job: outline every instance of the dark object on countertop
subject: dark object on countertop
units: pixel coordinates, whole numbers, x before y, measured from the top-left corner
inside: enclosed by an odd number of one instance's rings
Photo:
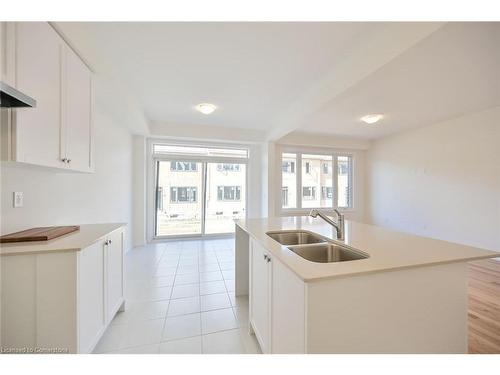
[[[71,233],[79,230],[81,226],[53,226],[49,227],[40,227],[34,228],[1,236],[0,239],[0,243],[26,242],[39,241],[45,241],[53,239],[69,233]]]

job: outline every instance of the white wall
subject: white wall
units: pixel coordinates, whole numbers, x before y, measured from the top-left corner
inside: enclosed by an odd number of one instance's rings
[[[500,251],[500,106],[491,109],[410,131],[374,142],[371,149],[367,152],[367,192],[366,196],[367,220],[376,225],[386,226],[411,233]]]
[[[133,150],[133,170],[132,174],[133,178],[132,185],[132,194],[133,198],[132,213],[132,220],[131,229],[133,241],[133,246],[143,246],[146,242],[146,166],[145,164],[147,148],[145,136],[140,135],[134,135],[132,144]]]
[[[14,164],[1,164],[1,223],[0,230],[2,234],[25,229],[36,226],[114,222],[131,223],[132,189],[132,138],[129,132],[96,109],[94,120],[94,151],[95,173],[87,174],[60,172],[39,167],[25,167]],[[24,208],[12,208],[12,195],[14,191],[24,191]],[[126,248],[130,248],[131,240],[130,224],[127,229]]]

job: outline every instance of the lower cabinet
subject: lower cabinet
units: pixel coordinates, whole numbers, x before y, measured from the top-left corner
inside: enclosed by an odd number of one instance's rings
[[[263,353],[269,353],[271,346],[271,337],[270,333],[271,319],[271,286],[272,270],[271,259],[265,249],[255,242],[252,242],[251,249],[251,270],[250,293],[252,297],[250,305],[250,317],[254,331]]]
[[[123,228],[119,228],[81,250],[60,251],[2,256],[1,269],[2,284],[1,317],[1,346],[3,351],[15,353],[20,351],[30,353],[91,353],[118,310],[124,306],[123,281]]]
[[[105,240],[100,240],[87,248],[77,253],[78,292],[77,296],[78,320],[78,352],[90,352],[102,333],[106,325],[105,302],[105,255],[106,249],[104,244]]]
[[[106,278],[105,282],[106,302],[106,312],[105,321],[110,322],[122,304],[123,302],[124,291],[123,276],[124,275],[123,260],[124,255],[123,252],[123,231],[115,231],[109,235],[105,242],[104,255],[105,253],[105,272]]]
[[[249,290],[250,310],[250,323],[263,353],[306,353],[305,326],[305,298],[306,288],[304,282],[278,260],[273,258],[270,253],[254,240],[250,240],[250,286]]]

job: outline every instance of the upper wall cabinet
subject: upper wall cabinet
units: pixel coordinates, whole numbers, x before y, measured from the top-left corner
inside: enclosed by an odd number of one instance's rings
[[[61,147],[61,159],[66,161],[69,168],[84,171],[92,169],[91,148],[92,113],[91,100],[91,74],[88,68],[74,52],[71,48],[65,47],[64,52],[65,78],[62,80],[65,82],[63,94],[63,127]]]
[[[92,172],[92,108],[91,71],[48,23],[32,22],[20,22],[3,25],[6,35],[6,45],[3,50],[4,58],[12,67],[7,75],[8,80],[19,90],[34,98],[37,102],[36,108],[13,109],[7,125],[8,129],[1,129],[6,139],[8,152],[4,154],[4,159],[12,161],[82,172]]]

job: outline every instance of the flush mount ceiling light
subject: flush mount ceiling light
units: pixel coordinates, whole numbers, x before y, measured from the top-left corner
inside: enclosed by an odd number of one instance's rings
[[[377,122],[383,118],[383,115],[381,114],[368,114],[370,115],[363,116],[360,120],[368,124],[373,124]]]
[[[217,108],[214,104],[208,103],[201,103],[196,106],[196,110],[206,115],[213,113]]]

